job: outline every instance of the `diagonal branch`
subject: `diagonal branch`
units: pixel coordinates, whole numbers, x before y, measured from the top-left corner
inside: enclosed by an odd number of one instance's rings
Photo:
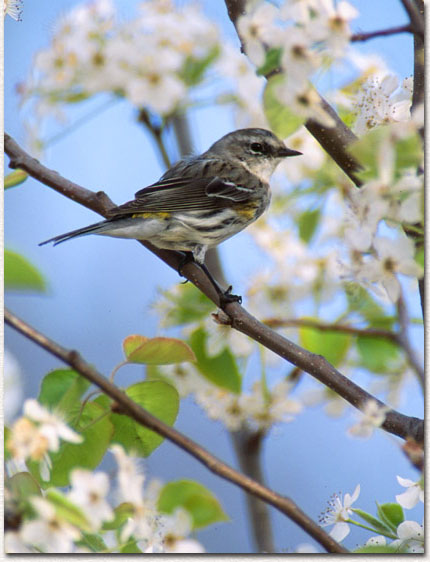
[[[121,390],[104,377],[92,366],[83,359],[77,351],[64,348],[12,314],[9,310],[5,309],[4,314],[5,322],[26,337],[55,356],[69,365],[85,378],[95,385],[114,401],[113,407],[116,413],[121,413],[130,417],[140,424],[156,432],[181,448],[207,467],[210,471],[240,487],[247,492],[270,504],[295,522],[324,547],[329,552],[345,553],[349,552],[335,541],[303,512],[291,499],[278,494],[228,466],[195,442],[158,419],[133,401]]]
[[[385,405],[339,372],[321,356],[312,353],[300,347],[261,323],[237,303],[228,303],[222,307],[225,313],[221,321],[247,335],[273,352],[309,374],[333,390],[356,408],[363,410],[367,401],[373,399],[381,406]],[[89,196],[92,192],[77,185],[77,191],[70,193],[70,182],[57,173],[45,167],[25,152],[9,135],[5,134],[4,149],[11,159],[10,166],[18,166],[40,181],[50,186],[57,191],[96,211],[98,197],[101,201],[98,212],[105,217],[107,212],[106,199],[105,194],[93,194],[94,198]],[[422,442],[424,431],[423,421],[417,418],[404,415],[390,409],[381,428],[402,438],[412,437],[418,442]],[[181,273],[219,307],[221,306],[219,296],[203,270],[191,261],[181,268]],[[158,249],[148,242],[138,241],[177,272],[183,261],[183,255],[178,252]]]

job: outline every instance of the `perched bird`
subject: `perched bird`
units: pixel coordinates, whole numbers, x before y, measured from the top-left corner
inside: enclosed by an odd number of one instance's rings
[[[300,152],[290,149],[270,131],[257,128],[249,128],[235,131],[226,135],[216,142],[205,152],[199,156],[186,157],[175,164],[155,183],[137,192],[133,200],[112,209],[109,219],[54,237],[39,245],[51,242],[55,245],[75,237],[93,234],[150,241],[155,247],[186,252],[190,259],[198,263],[208,273],[204,265],[206,251],[234,235],[256,220],[268,207],[270,200],[269,180],[277,165],[286,157],[300,155]],[[227,299],[236,300],[240,298],[229,294],[230,289],[223,294]],[[219,292],[219,288],[210,275],[210,279]]]

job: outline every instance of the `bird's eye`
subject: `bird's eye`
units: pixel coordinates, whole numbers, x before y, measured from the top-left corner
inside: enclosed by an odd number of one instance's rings
[[[264,152],[264,148],[262,144],[261,143],[253,142],[255,143],[251,143],[250,147],[252,151],[252,152],[261,154]]]

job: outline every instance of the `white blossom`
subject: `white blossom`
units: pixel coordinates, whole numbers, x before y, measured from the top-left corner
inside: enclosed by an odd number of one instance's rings
[[[240,404],[244,411],[251,425],[255,425],[259,429],[267,429],[277,423],[292,421],[292,414],[298,414],[302,408],[301,402],[288,397],[292,387],[291,383],[285,380],[281,380],[270,390],[265,391],[261,383],[257,381],[253,386],[251,393],[242,393],[240,400]]]
[[[389,410],[389,407],[379,405],[377,401],[372,399],[369,399],[364,406],[360,421],[348,429],[348,433],[354,437],[369,438],[373,433],[374,429],[380,427],[385,420],[386,414]]]
[[[82,437],[76,433],[63,422],[60,417],[44,408],[35,399],[29,399],[24,404],[24,417],[18,419],[13,425],[7,442],[7,446],[16,461],[25,461],[28,457],[33,460],[49,462],[47,455],[48,451],[58,451],[60,443],[60,439],[74,443],[78,443],[82,442]]]
[[[82,436],[78,434],[65,424],[59,415],[49,411],[33,399],[28,399],[24,404],[23,411],[25,416],[31,420],[37,422],[39,433],[47,439],[49,451],[58,451],[60,443],[60,439],[73,443],[81,443],[83,440]]]
[[[58,516],[54,507],[51,503],[43,498],[37,497],[33,497],[31,500],[33,506],[37,513],[37,517],[33,520],[25,521],[21,530],[21,536],[24,543],[39,547],[43,552],[60,554],[72,552],[75,541],[79,540],[81,534],[79,530],[68,522]]]
[[[22,7],[22,0],[4,0],[4,18],[7,14],[8,15],[17,21],[21,21]]]
[[[419,501],[424,502],[424,490],[422,487],[422,481],[414,482],[409,479],[407,479],[397,476],[397,479],[400,485],[406,488],[406,491],[401,494],[396,495],[396,501],[403,507],[407,509],[412,509]]]
[[[392,542],[390,546],[398,548],[402,552],[418,554],[424,553],[424,526],[414,521],[405,520],[397,528],[397,533],[398,539]]]
[[[350,530],[348,523],[350,516],[353,512],[351,508],[352,504],[358,499],[360,492],[360,485],[357,485],[352,495],[352,497],[348,492],[342,500],[342,494],[333,494],[328,503],[328,508],[320,515],[320,524],[324,527],[330,525],[334,525],[333,529],[329,533],[332,538],[339,542],[340,542],[349,534]]]
[[[149,546],[154,539],[156,530],[157,522],[156,498],[150,494],[146,494],[143,488],[144,476],[139,470],[137,464],[136,459],[126,453],[120,445],[114,445],[110,448],[118,464],[118,473],[119,493],[121,501],[130,503],[133,508],[133,512],[125,524],[121,532],[120,540],[125,542],[132,536],[137,540],[144,541]]]
[[[245,51],[252,62],[258,66],[262,65],[265,59],[265,44],[272,34],[273,21],[278,12],[275,6],[265,2],[260,4],[251,12],[240,16],[237,21],[237,25],[238,33],[245,45]]]
[[[404,237],[394,240],[384,237],[379,237],[375,239],[374,244],[377,254],[377,258],[368,263],[364,269],[365,274],[371,282],[381,283],[385,289],[391,301],[396,302],[400,295],[400,284],[397,275],[399,273],[407,276],[420,278],[423,272],[422,269],[414,259],[414,243],[409,239]]]
[[[70,476],[70,480],[72,487],[68,496],[71,501],[80,507],[95,531],[98,530],[104,521],[108,521],[113,519],[114,513],[106,498],[109,491],[109,480],[108,475],[102,472],[97,472],[93,473],[87,470],[77,468],[72,471]]]
[[[19,364],[14,355],[13,355],[6,349],[4,349],[3,356],[3,367],[4,395],[3,408],[4,420],[6,424],[10,424],[21,406],[23,393],[21,372]]]
[[[6,531],[4,535],[4,550],[6,554],[30,554],[35,552],[32,549],[29,545],[25,544],[21,536],[20,532],[16,531]]]
[[[358,113],[354,127],[355,132],[359,135],[363,134],[367,131],[379,125],[395,122],[402,122],[410,120],[410,109],[412,101],[411,92],[411,85],[408,79],[403,82],[400,90],[397,77],[383,72],[383,73],[376,73],[368,79],[358,92],[356,102]]]
[[[166,553],[187,554],[196,554],[203,553],[206,551],[199,542],[193,539],[187,538],[192,530],[192,519],[189,513],[185,510],[178,507],[172,515],[163,515],[159,522],[159,531],[161,538],[162,552]]]

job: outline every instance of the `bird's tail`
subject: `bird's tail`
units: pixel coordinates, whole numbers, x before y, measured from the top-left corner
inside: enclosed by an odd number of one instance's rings
[[[62,234],[39,243],[39,247],[40,246],[53,242],[54,246],[58,244],[76,237],[82,236],[88,234],[94,233],[98,231],[103,230],[101,227],[106,224],[106,221],[102,221],[97,223],[78,229]]]

